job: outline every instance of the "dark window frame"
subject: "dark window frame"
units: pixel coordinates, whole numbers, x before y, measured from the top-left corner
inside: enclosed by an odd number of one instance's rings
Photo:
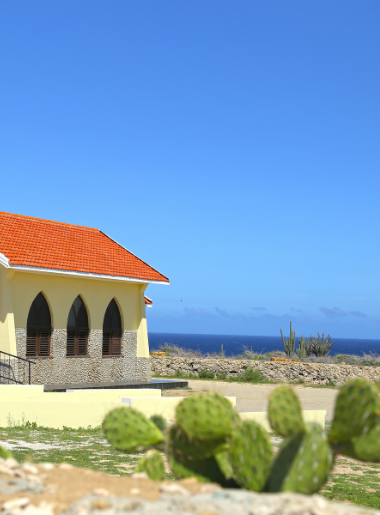
[[[51,357],[51,339],[52,327],[50,326],[30,324],[27,321],[26,334],[26,357],[40,358]],[[28,314],[28,321],[33,309],[37,318],[34,320],[38,322],[42,313],[42,309],[46,306],[48,313],[49,322],[51,319],[51,315],[49,306],[45,296],[40,292],[33,301]],[[37,308],[36,301],[40,295],[43,297],[43,303],[38,311]]]
[[[86,327],[77,327],[67,326],[66,349],[66,357],[88,357],[88,344],[89,326]],[[86,312],[87,323],[88,325],[88,315],[86,306],[80,294],[77,298],[79,297]],[[78,313],[74,310],[75,323],[77,320],[77,316],[82,306],[78,309]],[[75,299],[69,311],[69,316],[74,305]]]
[[[115,299],[112,299],[107,307],[104,317],[103,326],[103,336],[102,353],[102,357],[108,357],[121,356],[122,338],[122,328],[121,315],[119,307]],[[111,320],[111,326],[115,313],[120,326],[116,328],[114,327],[105,327],[106,319]],[[115,310],[118,310],[116,315]],[[107,318],[107,314],[109,315]]]
[[[113,330],[103,330],[103,341],[102,356],[104,357],[121,356],[121,345],[122,329],[115,329]]]

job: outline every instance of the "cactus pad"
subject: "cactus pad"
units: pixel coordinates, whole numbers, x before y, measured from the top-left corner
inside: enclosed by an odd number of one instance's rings
[[[150,418],[151,421],[163,432],[167,429],[168,423],[161,415],[152,415]]]
[[[163,479],[165,471],[163,460],[161,455],[158,451],[154,450],[149,450],[143,458],[139,462],[136,468],[136,472],[145,472],[150,479],[157,481]]]
[[[364,378],[356,378],[348,381],[341,389],[337,397],[333,422],[329,436],[330,442],[339,442],[348,440],[363,433],[369,432],[376,424],[378,415],[380,414],[380,406],[379,395],[376,387]]]
[[[185,432],[176,424],[170,426],[169,435],[170,444],[175,448],[177,453],[181,454],[191,460],[194,459],[196,460],[203,459],[213,456],[217,452],[225,447],[225,438],[206,440],[202,440],[195,438],[189,438]]]
[[[169,432],[169,437],[167,447],[167,455],[170,466],[173,473],[177,478],[182,478],[195,477],[202,482],[215,482],[220,484],[224,484],[226,480],[219,467],[217,462],[213,456],[205,459],[190,459],[177,449],[174,444],[175,440],[171,438],[172,427]]]
[[[213,392],[195,395],[184,399],[178,406],[176,412],[177,425],[191,438],[196,438],[203,440],[217,439],[229,436],[232,430],[239,418],[230,402],[220,395]]]
[[[294,436],[284,441],[273,463],[272,470],[266,488],[267,491],[275,492],[282,491],[289,491],[302,494],[310,494],[318,491],[325,482],[332,467],[333,461],[333,455],[325,434],[319,425],[309,423],[306,427],[306,433]]]
[[[224,449],[226,450],[221,450],[217,452],[216,452],[214,456],[219,467],[226,479],[230,479],[234,478],[234,472],[232,467],[231,458],[229,450],[229,448]]]
[[[271,427],[279,436],[287,437],[296,435],[305,431],[305,426],[303,421],[301,408],[299,400],[293,389],[287,386],[283,386],[276,389],[270,396],[268,408],[268,416]]]
[[[0,458],[6,459],[7,458],[13,458],[13,457],[12,453],[5,448],[1,446],[0,447]]]
[[[269,439],[264,429],[260,425],[253,421],[243,421],[235,429],[230,440],[230,446],[231,462],[236,480],[241,486],[254,491],[261,491],[265,484],[269,474],[272,458],[272,447]]]
[[[117,408],[107,414],[103,422],[103,430],[109,442],[117,449],[126,452],[134,452],[159,443],[164,440],[163,434],[154,423],[147,419],[144,415],[132,408],[123,408]]]
[[[359,460],[367,462],[380,463],[380,426],[378,425],[367,433],[354,438],[350,441],[342,442],[342,444],[338,444],[338,452]]]

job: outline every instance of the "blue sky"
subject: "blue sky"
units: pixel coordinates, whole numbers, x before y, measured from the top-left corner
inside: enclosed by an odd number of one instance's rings
[[[380,4],[376,1],[225,1],[221,0],[145,1],[0,1],[0,134],[1,210],[99,228],[171,278],[171,286],[150,285],[146,293],[155,300],[148,317],[150,331],[226,334],[276,335],[292,321],[297,334],[328,333],[335,337],[380,338],[379,232],[380,110]]]

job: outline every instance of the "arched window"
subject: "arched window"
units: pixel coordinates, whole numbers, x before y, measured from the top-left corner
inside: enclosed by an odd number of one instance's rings
[[[104,319],[103,328],[103,356],[121,355],[121,332],[122,334],[121,319],[119,309],[115,300],[113,298],[107,308]]]
[[[67,328],[67,356],[87,356],[87,351],[88,334],[89,330],[87,311],[82,299],[79,295],[73,303],[69,313]]]
[[[40,292],[34,300],[31,306],[27,321],[27,332],[26,357],[50,356],[51,320],[50,311],[46,299],[42,293]]]

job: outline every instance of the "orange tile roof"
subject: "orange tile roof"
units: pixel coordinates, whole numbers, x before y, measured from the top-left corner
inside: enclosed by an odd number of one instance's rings
[[[144,300],[146,305],[151,306],[153,303],[153,301],[149,298],[145,296],[144,295]]]
[[[9,261],[11,265],[19,265],[68,271],[90,273],[153,281],[169,282],[169,279],[127,250],[98,229],[79,226],[2,212],[0,212],[0,251]]]

